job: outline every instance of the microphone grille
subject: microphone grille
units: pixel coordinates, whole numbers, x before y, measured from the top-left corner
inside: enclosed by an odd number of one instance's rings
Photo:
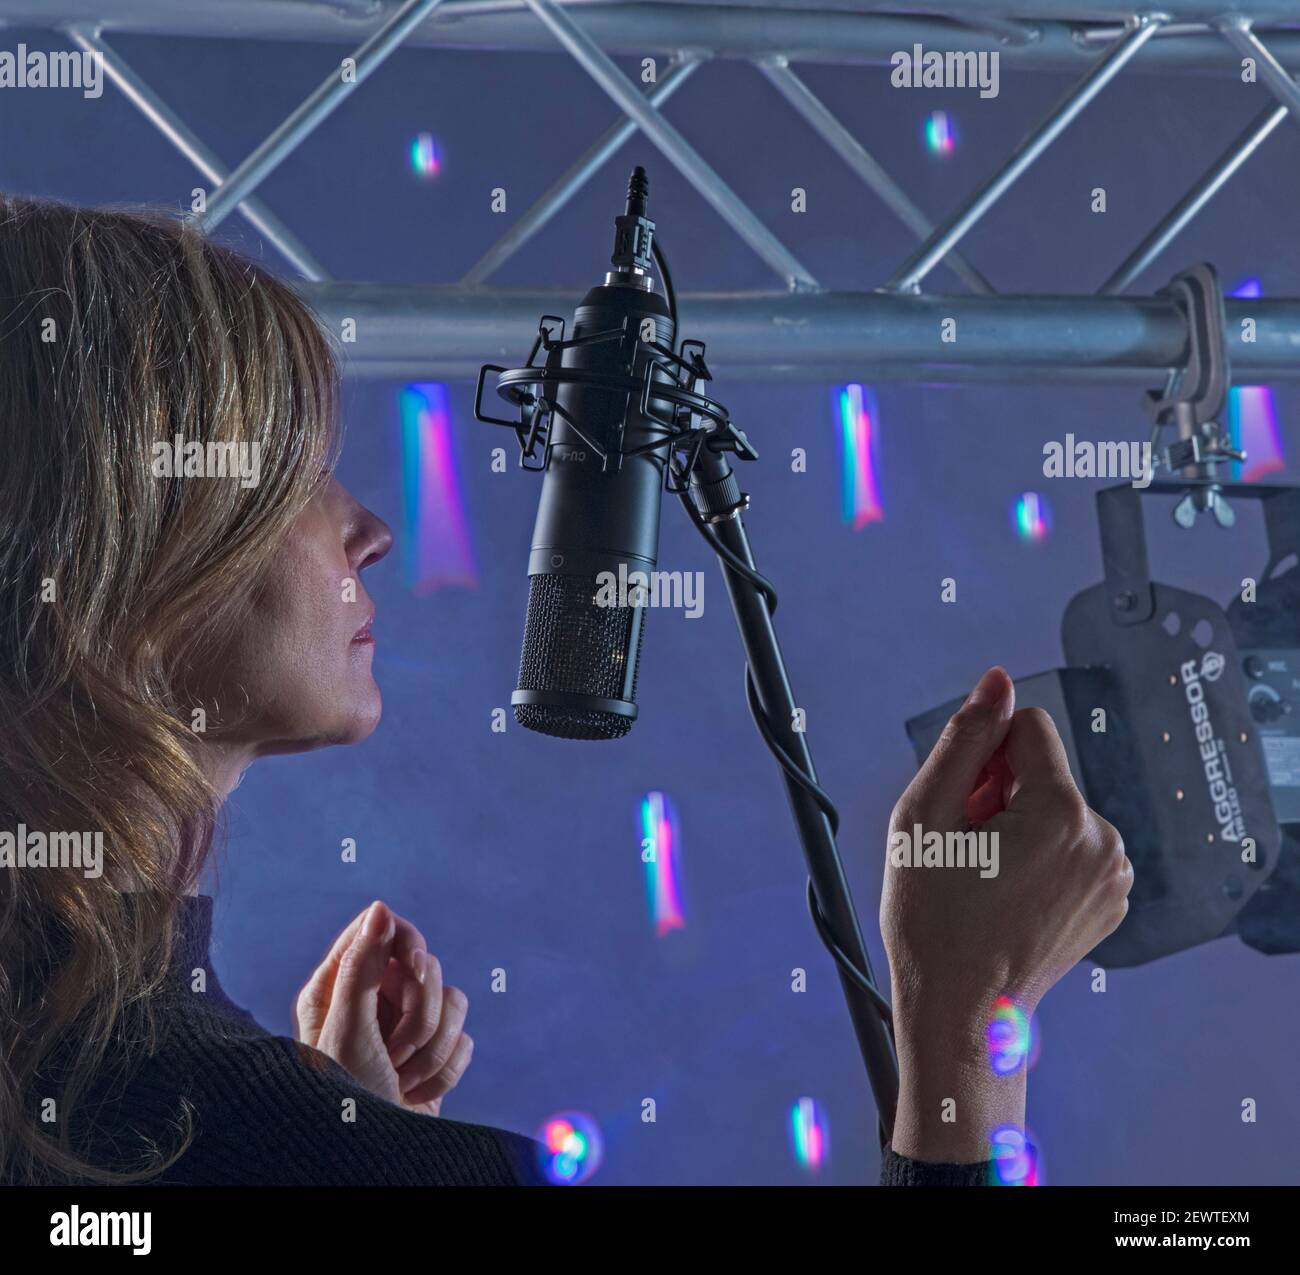
[[[630,731],[633,717],[582,703],[583,697],[635,703],[643,624],[633,624],[637,608],[630,606],[603,606],[596,603],[600,586],[595,575],[532,574],[518,684],[519,690],[573,695],[573,704],[514,704],[514,715],[521,726],[562,738],[594,740],[620,738]],[[631,661],[631,691],[625,695]]]

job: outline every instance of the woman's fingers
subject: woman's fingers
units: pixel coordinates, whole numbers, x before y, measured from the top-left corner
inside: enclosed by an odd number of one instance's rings
[[[450,1063],[457,1047],[467,1016],[468,998],[462,990],[452,985],[443,989],[436,1029],[428,1040],[413,1052],[403,1065],[397,1068],[399,1086],[404,1096],[434,1077]]]
[[[404,1013],[408,1012],[417,994],[420,986],[399,963],[390,956],[381,984],[377,1010],[377,1015],[382,1037],[387,1040]]]
[[[443,1068],[427,1080],[402,1094],[402,1102],[413,1107],[432,1103],[440,1105],[440,1099],[457,1084],[468,1067],[473,1054],[474,1042],[468,1034],[462,1033],[456,1044],[451,1057]]]
[[[344,955],[352,946],[363,923],[371,914],[381,914],[391,919],[394,925],[393,958],[419,982],[424,977],[427,946],[423,935],[412,923],[394,913],[381,901],[376,900],[354,918],[337,936],[329,951],[298,994],[293,1007],[295,1036],[310,1043],[318,1036],[331,1002],[340,964]]]
[[[421,1049],[434,1040],[443,1018],[444,990],[440,963],[434,954],[424,953],[425,976],[422,983],[405,977],[400,1004],[400,1013],[390,1033],[384,1033],[393,1067],[399,1070]]]
[[[393,958],[419,982],[424,974],[423,959],[427,951],[427,944],[420,930],[410,921],[389,909],[382,901],[377,900],[357,915],[340,934],[322,964],[321,969],[336,970],[343,953],[352,943],[360,926],[374,908],[382,909],[395,923]]]
[[[393,956],[418,983],[422,983],[426,975],[427,944],[423,935],[415,925],[404,918],[396,916],[397,930],[395,939]]]
[[[395,916],[380,902],[376,902],[364,915],[352,940],[338,960],[327,1017],[340,1035],[346,1038],[364,1033],[377,1023],[377,999],[394,945],[396,931]]]
[[[1009,802],[1014,778],[1010,771],[1004,751],[999,749],[986,765],[977,781],[975,789],[967,800],[966,809],[967,819],[974,824],[982,824],[1001,812]]]

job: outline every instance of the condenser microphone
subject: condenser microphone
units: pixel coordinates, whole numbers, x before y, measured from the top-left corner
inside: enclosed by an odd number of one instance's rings
[[[553,382],[541,381],[549,419],[543,451],[544,473],[528,568],[530,585],[518,684],[511,701],[516,720],[526,728],[557,737],[588,740],[620,738],[628,733],[637,714],[636,685],[645,618],[646,589],[637,587],[655,569],[669,432],[653,414],[666,406],[649,388],[667,375],[655,364],[654,344],[672,350],[676,325],[651,276],[654,224],[646,217],[648,180],[640,166],[632,173],[625,214],[616,218],[615,247],[604,283],[589,290],[576,310],[569,339],[559,343],[546,370],[563,370]]]

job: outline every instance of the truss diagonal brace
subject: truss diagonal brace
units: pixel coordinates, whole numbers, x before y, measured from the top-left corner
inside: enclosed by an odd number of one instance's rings
[[[991,178],[914,253],[885,285],[886,290],[909,293],[917,292],[924,278],[1117,74],[1169,18],[1165,13],[1143,14],[1131,22],[1127,33],[1113,45],[1071,92],[1057,104],[1034,132],[1022,142],[1004,166]]]
[[[219,186],[204,214],[196,219],[201,229],[210,233],[267,176],[357,87],[369,77],[442,0],[409,0],[355,52],[352,58],[355,68],[355,78],[346,79],[336,71],[331,73],[312,94],[233,171],[228,180]]]
[[[105,72],[123,94],[167,140],[211,182],[219,184],[227,179],[228,171],[218,158],[180,119],[115,50],[90,28],[73,26],[66,29],[67,36],[82,49],[101,55]],[[307,279],[316,282],[329,281],[330,275],[286,225],[259,199],[252,195],[239,204],[240,213]]]
[[[1166,216],[1145,238],[1098,289],[1098,295],[1114,295],[1120,293],[1150,265],[1287,116],[1287,106],[1265,108],[1220,156]]]
[[[1243,15],[1234,14],[1225,17],[1218,22],[1217,27],[1223,38],[1245,56],[1255,59],[1265,83],[1277,98],[1300,120],[1300,87],[1272,53],[1252,30],[1251,20]]]
[[[696,150],[628,80],[595,40],[575,24],[572,18],[552,0],[525,0],[529,8],[591,77],[640,128],[647,137],[751,247],[792,288],[818,289],[817,281],[780,242]]]
[[[582,156],[551,185],[528,210],[483,256],[461,279],[461,286],[474,286],[482,283],[549,221],[631,135],[636,129],[635,122],[625,117],[614,125]],[[647,96],[650,103],[657,107],[665,103],[700,64],[694,57],[686,57],[673,66]]]
[[[758,67],[783,97],[828,144],[854,172],[899,218],[919,239],[924,240],[933,233],[933,225],[880,164],[789,66],[788,59],[784,55],[760,60]],[[996,289],[955,250],[948,254],[947,263],[977,294],[992,294]]]

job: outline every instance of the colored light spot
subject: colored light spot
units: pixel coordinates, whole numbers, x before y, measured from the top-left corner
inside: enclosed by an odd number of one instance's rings
[[[1235,385],[1228,391],[1227,426],[1233,446],[1246,452],[1246,462],[1233,464],[1233,477],[1247,481],[1257,481],[1286,468],[1285,451],[1279,428],[1273,389],[1262,385]],[[1262,295],[1262,285],[1256,277],[1244,281],[1229,293],[1232,297],[1257,298]]]
[[[879,447],[878,408],[872,391],[859,384],[847,384],[836,391],[841,458],[843,520],[856,531],[871,522],[883,520],[884,514],[876,473]]]
[[[1040,542],[1045,540],[1050,530],[1050,509],[1045,498],[1034,492],[1025,492],[1018,497],[1014,505],[1013,518],[1020,540],[1028,542]]]
[[[407,586],[420,595],[448,585],[477,586],[478,580],[467,529],[452,448],[452,434],[446,387],[439,383],[419,383],[407,385],[399,394],[403,467],[403,524],[401,541],[403,577]]]
[[[927,147],[931,153],[945,156],[954,152],[956,144],[956,133],[954,124],[945,110],[934,110],[926,119],[924,128]]]
[[[441,168],[435,141],[430,133],[421,132],[412,141],[410,147],[410,159],[412,170],[415,174],[425,179],[429,179],[437,175]]]
[[[800,1167],[811,1172],[817,1172],[828,1162],[830,1146],[829,1122],[823,1107],[810,1097],[801,1097],[792,1105],[790,1121],[791,1142],[795,1160]]]
[[[1038,1148],[1029,1132],[1010,1125],[996,1127],[990,1136],[990,1153],[992,1161],[990,1172],[990,1185],[1017,1186],[1036,1186],[1040,1184],[1039,1156]]]
[[[686,928],[679,876],[680,836],[676,811],[671,801],[661,792],[646,793],[641,803],[640,814],[642,859],[645,869],[650,916],[657,937],[663,938],[670,930]]]
[[[598,1125],[589,1115],[575,1111],[565,1111],[548,1118],[538,1132],[537,1141],[542,1145],[539,1154],[542,1170],[551,1182],[558,1185],[577,1185],[590,1179],[600,1166],[603,1156],[603,1143]]]
[[[1031,1020],[1022,1008],[1006,997],[999,997],[994,1003],[986,1034],[992,1069],[997,1075],[1010,1075],[1030,1062],[1034,1032]]]

